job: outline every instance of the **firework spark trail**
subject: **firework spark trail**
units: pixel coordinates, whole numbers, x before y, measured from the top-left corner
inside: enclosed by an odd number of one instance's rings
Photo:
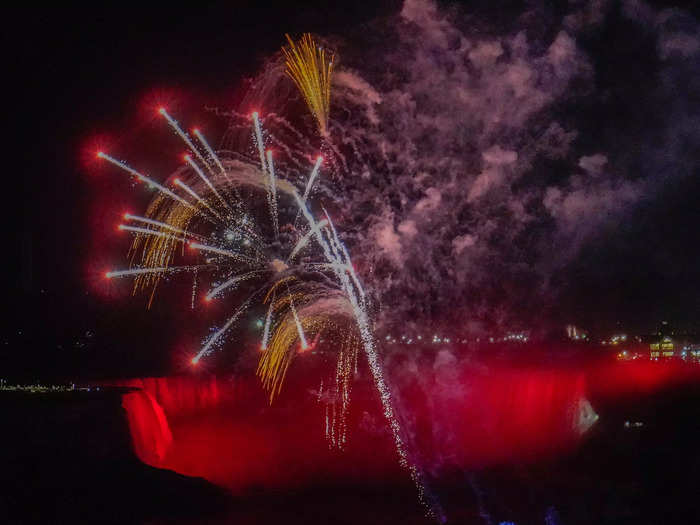
[[[275,238],[277,239],[279,235],[279,228],[277,204],[277,197],[275,173],[273,159],[271,150],[267,150],[267,163],[269,179],[269,187],[268,196],[271,216],[272,218]]]
[[[376,349],[364,303],[357,298],[355,291],[348,278],[348,273],[355,273],[354,270],[348,272],[342,271],[339,276],[344,290],[351,304],[355,319],[358,325],[363,345],[382,404],[385,416],[390,426],[401,465],[409,470],[412,479],[418,490],[419,498],[431,517],[441,521],[445,520],[444,516],[439,504],[429,494],[421,473],[414,463],[409,460],[408,451],[402,436],[402,429],[394,413],[390,391],[386,383]],[[353,265],[348,252],[344,248],[345,267],[352,269]],[[333,232],[333,237],[342,247],[329,215],[324,211]],[[354,282],[361,297],[365,296],[364,290],[356,276]],[[313,217],[306,213],[308,219]],[[335,261],[342,263],[337,257]]]
[[[267,313],[265,322],[261,347],[262,350],[267,350],[270,334],[270,329],[272,317],[273,307],[275,300],[275,295],[273,291],[273,295],[269,305]]]
[[[322,249],[327,261],[332,262],[342,262],[336,260],[332,255],[328,245],[321,234],[316,222],[309,210],[305,202],[302,201],[301,198],[295,190],[293,195],[299,208],[309,224],[310,228]]]
[[[202,240],[204,239],[203,237],[194,233],[178,228],[166,223],[148,218],[125,213],[124,216],[124,220],[130,221],[134,221],[155,226],[160,228],[169,230],[178,233]]]
[[[193,282],[191,296],[191,310],[194,310],[195,306],[195,300],[197,288],[197,271],[195,271],[193,277]]]
[[[258,112],[253,112],[252,116],[254,123],[254,133],[256,145],[258,149],[260,160],[261,167],[261,171],[265,174],[267,170],[266,167],[264,145],[260,121]]]
[[[246,263],[252,265],[259,265],[260,261],[232,251],[206,245],[199,243],[190,243],[189,246],[193,249],[214,253],[226,256]]]
[[[290,297],[290,307],[296,326],[300,341],[300,345],[302,350],[308,349],[308,344],[304,332],[291,296]]]
[[[333,235],[333,241],[342,253],[345,260],[346,265],[357,290],[358,290],[363,301],[365,298],[365,293],[350,259],[349,253],[344,245],[339,238],[336,230],[328,212],[323,208],[322,208],[329,226]]]
[[[209,144],[199,129],[195,128],[193,131],[193,133],[197,138],[202,145],[209,156],[219,169],[224,178],[225,178],[230,185],[230,181],[231,182],[225,169],[219,158]]]
[[[209,291],[205,297],[205,300],[210,301],[218,295],[224,290],[256,276],[265,271],[266,270],[257,270],[238,275],[236,275],[227,281],[223,283]]]
[[[319,173],[319,171],[323,158],[320,154],[316,160],[315,164],[308,179],[302,199],[304,203],[306,203],[310,194],[313,184]],[[300,209],[295,218],[294,223],[296,226],[300,213]]]
[[[373,378],[381,399],[384,415],[390,426],[401,466],[407,469],[418,491],[419,499],[426,509],[430,517],[444,522],[445,518],[439,505],[429,494],[421,473],[414,463],[409,460],[408,451],[403,438],[401,427],[395,415],[390,391],[384,378],[383,371],[377,353],[368,317],[364,305],[358,299],[346,271],[338,272],[344,291],[350,302]],[[342,263],[331,251],[322,235],[318,231],[315,236],[321,246],[328,261],[332,263]],[[309,225],[313,229],[316,223],[308,208],[295,191],[294,196]],[[353,266],[348,254],[346,265]],[[360,285],[358,290],[363,290]]]
[[[346,270],[345,266],[340,255],[340,251],[336,247],[328,228],[323,228],[322,230],[323,234],[327,237],[331,253],[333,258],[336,262],[335,264],[339,267],[339,272],[344,273]]]
[[[110,279],[116,277],[131,276],[149,273],[157,273],[169,271],[169,267],[157,267],[155,268],[142,268],[138,269],[124,270],[110,271],[106,272],[105,276]]]
[[[235,205],[240,211],[242,203],[242,198],[237,187],[231,184],[231,180],[219,157],[215,152],[201,132],[196,127],[193,132],[205,149],[207,153],[214,162],[227,182],[230,189],[232,190],[235,197]]]
[[[222,223],[225,222],[223,218],[217,211],[212,208],[208,202],[199,196],[196,192],[180,179],[176,178],[173,182],[174,184],[182,189],[198,202],[217,219]]]
[[[303,197],[303,201],[306,202],[310,193],[314,182],[319,173],[319,169],[323,160],[323,157],[319,155],[317,158],[314,166],[308,180]]]
[[[328,228],[324,227],[322,231],[328,238],[328,244],[333,262],[331,263],[334,269],[336,277],[344,284],[347,277],[345,274],[350,271],[350,267],[351,263],[348,256],[344,262],[341,254],[341,250],[336,246],[336,243]],[[363,290],[360,296],[364,298],[364,292]],[[358,287],[361,291],[361,287],[358,280]],[[323,234],[319,236],[323,239]]]
[[[251,299],[250,297],[241,305],[231,318],[226,322],[224,326],[212,335],[204,346],[192,360],[192,364],[197,364],[202,357],[207,355],[211,352],[211,348],[214,343],[230,328],[249,306]]]
[[[189,137],[179,125],[178,122],[169,115],[166,109],[161,107],[158,112],[163,116],[164,116],[168,123],[203,164],[212,175],[214,174],[211,166],[198,149],[193,143]]]
[[[409,471],[411,477],[418,491],[419,499],[426,509],[429,517],[444,523],[446,519],[440,505],[429,492],[421,472],[414,462],[410,460],[407,447],[402,436],[402,430],[394,412],[390,391],[386,383],[376,350],[366,312],[362,306],[360,306],[347,278],[343,273],[345,290],[351,302],[360,332],[363,345],[374,380],[381,399],[385,417],[389,423],[392,433],[400,464]]]
[[[273,113],[267,113],[265,116],[265,122],[272,122],[281,126],[293,136],[292,140],[288,141],[271,133],[265,133],[264,140],[262,140],[263,146],[274,146],[274,149],[283,152],[288,163],[300,170],[307,170],[309,154],[304,153],[310,149],[317,149],[317,146],[312,145],[312,142],[296,129],[285,119]],[[226,132],[225,138],[237,131],[249,131],[252,114],[244,115],[235,111],[222,112],[218,110],[214,109],[215,113],[233,120],[243,120],[246,122],[238,124],[231,121]],[[232,151],[227,151],[228,154],[244,156],[247,161],[251,161],[249,157],[241,153]],[[253,136],[256,149],[258,142],[255,131],[255,127],[253,127]],[[291,142],[294,146],[288,146]],[[261,128],[261,132],[266,130]]]
[[[198,269],[206,267],[206,265],[197,265],[193,266],[158,267],[140,268],[125,270],[119,270],[109,271],[105,273],[105,277],[109,279],[117,277],[123,277],[157,273],[171,273],[193,271],[197,271]]]
[[[312,270],[313,269],[322,270],[326,269],[330,270],[343,268],[341,267],[345,266],[336,262],[330,263],[324,262],[322,263],[308,263],[304,264],[304,268],[305,267]],[[311,231],[308,233],[312,233]]]
[[[328,224],[325,219],[318,223],[303,236],[299,240],[290,253],[287,259],[288,262],[292,260],[303,248],[307,246],[312,237],[317,234],[317,229],[322,228]]]
[[[163,194],[180,203],[188,208],[196,211],[196,208],[191,204],[171,191],[150,178],[138,172],[123,162],[118,160],[103,152],[100,152],[96,155],[100,158],[104,159],[125,171],[135,177],[140,181],[146,183],[150,186],[155,188]]]
[[[272,163],[272,155],[270,150],[267,151],[267,163],[266,160],[266,153],[264,147],[263,135],[258,112],[253,112],[252,116],[254,123],[254,135],[260,158],[261,170],[264,174],[268,174],[269,178],[267,184],[268,192],[267,196],[270,213],[273,223],[275,235],[276,237],[279,231],[276,202],[276,192],[274,170]]]
[[[155,230],[121,224],[117,226],[119,231],[129,231],[135,233],[153,236],[173,240],[180,242],[188,242],[188,239],[185,237],[178,237],[172,234],[166,232],[162,232]]]
[[[230,208],[227,202],[220,194],[215,187],[201,169],[192,159],[190,155],[187,154],[183,156],[185,160],[190,166],[200,177],[205,183],[216,197],[220,200],[224,207],[230,209]]]

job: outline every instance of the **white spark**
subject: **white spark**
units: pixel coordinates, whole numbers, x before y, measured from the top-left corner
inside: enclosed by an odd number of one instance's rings
[[[165,195],[179,202],[190,209],[196,209],[194,206],[157,182],[142,174],[132,168],[125,163],[114,158],[109,155],[102,152],[98,152],[97,156],[106,160],[125,171],[129,173],[140,181],[145,182],[158,190]]]

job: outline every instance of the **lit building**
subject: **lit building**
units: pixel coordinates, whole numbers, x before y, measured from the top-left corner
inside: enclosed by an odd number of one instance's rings
[[[566,328],[567,337],[572,340],[587,340],[587,334],[583,331],[574,325],[567,325]]]
[[[666,358],[674,357],[674,343],[671,337],[673,333],[669,324],[667,321],[662,321],[656,334],[656,341],[650,343],[650,357],[653,359],[658,359],[659,357]]]

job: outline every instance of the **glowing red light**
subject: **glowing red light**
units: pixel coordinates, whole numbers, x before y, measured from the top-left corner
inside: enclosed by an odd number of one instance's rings
[[[185,153],[184,155],[183,153],[183,160],[187,161],[191,160],[189,159],[191,158],[189,154]]]
[[[99,158],[103,158],[105,155],[102,151],[98,151],[96,154],[96,157]]]
[[[180,183],[180,179],[179,178],[175,178],[173,182],[174,182],[174,184],[178,185]]]
[[[105,278],[107,279],[111,279],[112,277],[111,272],[107,271],[106,273],[105,271]]]
[[[166,111],[166,109],[162,106],[158,108],[158,113],[162,115],[165,115]]]
[[[199,133],[199,129],[197,128],[193,128],[192,132],[194,133],[192,134],[197,134]]]
[[[320,155],[317,157],[317,161],[322,162],[323,162],[324,159],[322,155]]]
[[[197,357],[193,357],[190,362],[192,366],[197,366],[197,365],[199,361]]]

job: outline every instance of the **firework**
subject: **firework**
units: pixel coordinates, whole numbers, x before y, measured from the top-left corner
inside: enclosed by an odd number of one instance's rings
[[[303,197],[303,201],[306,202],[308,198],[314,183],[318,175],[321,164],[323,160],[323,156],[318,156],[316,162],[312,171],[309,177],[304,193]]]
[[[150,289],[149,306],[160,280],[181,273],[193,273],[192,305],[194,306],[197,278],[208,274],[211,285],[204,293],[204,301],[213,301],[233,293],[246,295],[220,327],[215,328],[192,358],[192,363],[196,364],[222,346],[238,320],[259,300],[267,306],[258,373],[272,400],[280,391],[288,367],[296,354],[310,348],[307,336],[316,337],[324,330],[351,331],[349,299],[343,294],[342,283],[331,278],[347,270],[323,242],[325,258],[313,260],[312,240],[331,236],[327,220],[316,221],[304,204],[308,228],[298,229],[289,223],[281,233],[278,200],[305,203],[321,166],[321,156],[314,163],[302,200],[293,185],[277,176],[271,150],[265,150],[264,135],[258,113],[252,114],[253,136],[259,159],[257,167],[252,159],[238,160],[219,158],[199,129],[193,132],[202,151],[164,107],[158,111],[190,150],[183,156],[184,164],[170,179],[170,184],[161,183],[102,151],[97,155],[157,191],[144,216],[125,214],[118,229],[134,236],[130,251],[131,268],[106,272],[106,278],[132,277],[135,291]],[[266,194],[272,228],[252,219],[254,210],[247,211],[240,192],[248,192],[247,201],[254,202],[257,195]],[[178,260],[194,255],[202,259],[201,264],[178,264]],[[297,261],[303,251],[305,255],[301,262]]]
[[[296,356],[316,345],[322,332],[339,340],[334,378],[324,388],[333,401],[326,408],[326,432],[331,445],[342,447],[346,439],[345,421],[359,349],[364,350],[402,466],[408,469],[424,504],[426,495],[421,473],[409,459],[407,447],[395,413],[372,335],[365,294],[346,248],[341,241],[328,213],[324,210],[325,219],[317,220],[308,207],[308,197],[323,160],[318,156],[301,197],[294,185],[276,173],[272,152],[266,149],[259,114],[252,113],[253,135],[259,163],[247,158],[219,158],[198,129],[194,133],[204,151],[200,150],[165,109],[158,110],[191,151],[184,156],[185,163],[171,178],[172,190],[103,152],[97,155],[157,191],[144,216],[126,214],[119,229],[135,235],[130,250],[131,268],[106,272],[106,278],[134,277],[134,291],[150,289],[149,306],[160,280],[181,273],[193,273],[192,306],[198,278],[208,274],[211,286],[204,296],[205,302],[219,299],[235,291],[238,298],[230,316],[205,339],[190,362],[195,365],[223,346],[236,323],[254,305],[265,305],[266,313],[257,373],[272,402],[280,392],[289,367]],[[265,193],[272,225],[254,219],[254,209],[246,210],[246,203],[253,203]],[[201,258],[199,264],[176,264],[176,258]],[[314,44],[310,37],[302,40],[304,50]],[[327,98],[324,113],[318,118],[320,127],[327,117]],[[295,225],[300,216],[304,216],[304,226],[298,230]],[[281,209],[293,211],[289,217],[280,214]],[[321,252],[311,249],[313,240]],[[284,201],[292,206],[277,206]]]
[[[317,44],[311,35],[306,32],[298,42],[292,40],[290,36],[286,35],[289,45],[282,49],[285,58],[287,75],[294,81],[316,121],[321,135],[325,136],[327,132],[330,107],[331,79],[334,56],[327,53],[325,49]]]

